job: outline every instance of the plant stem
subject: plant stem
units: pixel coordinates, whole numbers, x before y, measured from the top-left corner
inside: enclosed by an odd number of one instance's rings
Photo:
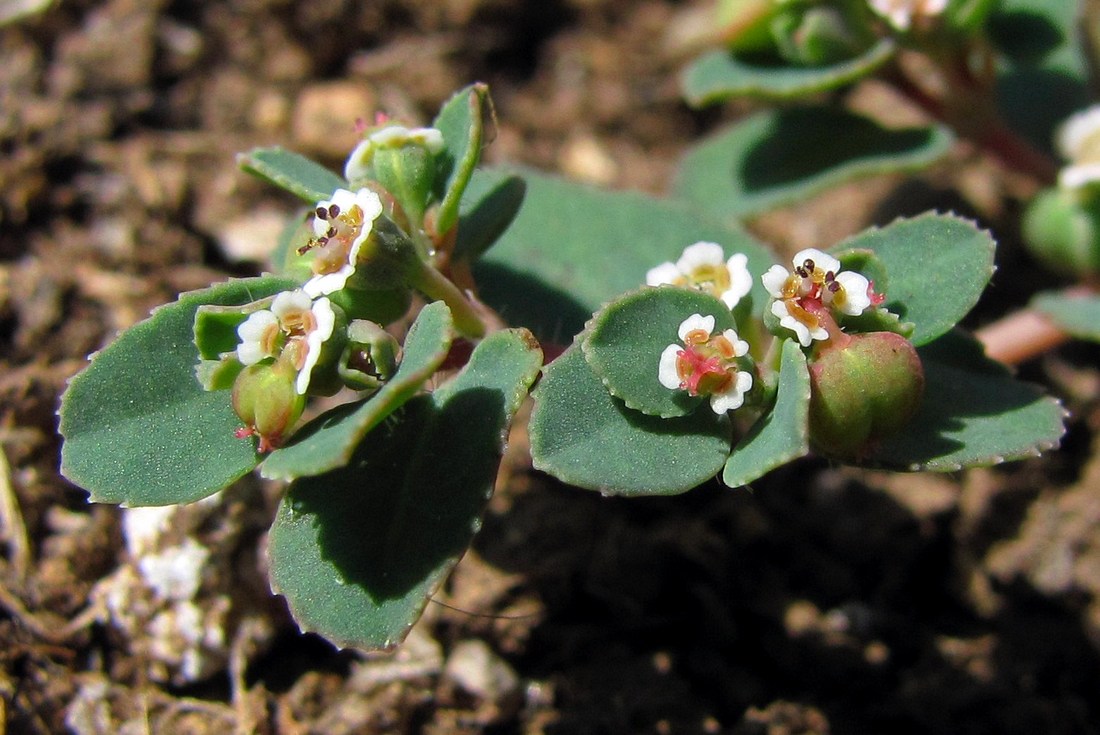
[[[409,284],[431,298],[442,300],[450,308],[457,330],[464,336],[475,339],[482,337],[486,332],[485,324],[470,301],[457,286],[431,265],[416,258],[407,274]]]

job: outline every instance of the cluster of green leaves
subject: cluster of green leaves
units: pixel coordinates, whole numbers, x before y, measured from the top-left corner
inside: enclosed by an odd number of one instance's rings
[[[343,645],[377,648],[395,644],[416,619],[426,599],[468,547],[491,490],[507,427],[542,365],[542,350],[527,329],[501,330],[479,341],[463,368],[428,394],[423,390],[448,357],[456,334],[450,309],[442,301],[425,305],[407,331],[398,371],[378,392],[322,413],[300,429],[289,443],[265,456],[258,454],[252,441],[234,438],[240,423],[225,392],[205,392],[196,377],[195,324],[200,307],[242,305],[301,285],[301,273],[234,280],[181,296],[117,338],[71,381],[61,404],[62,473],[90,492],[92,500],[134,506],[188,503],[210,495],[258,467],[264,477],[291,481],[270,536],[272,585],[286,596],[298,623]],[[483,85],[459,92],[442,110],[434,125],[443,132],[445,149],[439,158],[439,228],[458,223],[460,198],[480,155],[488,97]],[[314,204],[349,182],[310,160],[280,149],[262,149],[242,157],[241,166]],[[516,205],[514,183],[504,182],[505,195],[492,196],[464,216],[478,218],[483,234],[493,219],[506,221]],[[281,245],[277,262],[285,264],[302,235],[294,225]],[[467,237],[464,252],[475,253],[484,243]]]
[[[533,172],[503,168],[476,171],[491,107],[484,86],[474,84],[449,101],[432,124],[444,134],[434,187],[436,232],[455,231],[448,267],[477,279],[480,297],[513,326],[479,340],[459,372],[446,366],[456,339],[456,314],[442,301],[421,308],[406,332],[399,369],[377,392],[313,416],[285,445],[263,456],[233,434],[240,423],[224,393],[205,392],[196,377],[195,322],[201,308],[244,305],[294,287],[305,278],[294,252],[309,234],[298,218],[287,230],[273,258],[276,274],[231,281],[180,296],[107,346],[69,386],[61,406],[62,471],[99,501],[135,506],[193,502],[258,468],[263,477],[290,482],[270,535],[272,587],[286,596],[298,623],[343,645],[378,648],[399,642],[431,594],[470,543],[489,494],[507,426],[543,367],[539,339],[570,347],[546,368],[536,390],[530,433],[535,465],[576,486],[626,495],[681,493],[717,475],[737,487],[811,451],[807,414],[811,388],[806,353],[792,340],[778,340],[767,386],[743,416],[717,416],[698,399],[662,389],[656,379],[658,357],[689,313],[709,313],[731,327],[736,319],[720,301],[703,293],[673,288],[639,289],[649,268],[678,256],[685,244],[708,240],[745,255],[756,280],[736,323],[763,350],[769,341],[759,315],[769,301],[758,276],[780,259],[737,224],[739,218],[861,173],[928,163],[952,140],[944,129],[890,131],[847,113],[795,110],[759,114],[688,153],[671,199],[594,189]],[[1056,443],[1062,431],[1060,406],[990,362],[956,324],[973,306],[992,273],[993,241],[971,224],[952,217],[926,216],[864,233],[836,246],[833,252],[886,287],[888,308],[912,325],[911,337],[925,366],[926,399],[908,431],[877,446],[867,463],[900,469],[949,470],[1033,454]],[[240,166],[314,205],[349,183],[317,163],[282,149],[268,147],[241,156]],[[838,126],[860,130],[863,144],[846,149],[819,145]],[[802,131],[800,146],[788,147],[779,131]]]

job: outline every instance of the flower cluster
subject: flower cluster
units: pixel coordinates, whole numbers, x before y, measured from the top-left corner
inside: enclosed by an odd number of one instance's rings
[[[772,266],[762,277],[763,284],[773,300],[769,311],[779,319],[780,326],[793,332],[803,347],[811,345],[814,340],[827,340],[830,336],[827,326],[834,323],[831,314],[838,313],[850,316],[858,316],[871,306],[880,304],[885,297],[874,293],[872,283],[863,275],[850,271],[841,271],[841,263],[835,258],[817,249],[805,249],[795,255],[792,262],[793,273],[779,265]]]
[[[672,285],[694,289],[710,293],[721,300],[732,310],[752,288],[752,277],[747,268],[747,255],[736,253],[726,261],[722,246],[712,242],[698,242],[687,247],[676,263],[666,262],[647,271],[646,282],[649,286]]]
[[[664,387],[674,390],[685,390],[692,396],[707,395],[714,413],[722,414],[742,406],[746,394],[753,386],[753,376],[748,372],[740,369],[737,360],[747,354],[749,345],[739,338],[735,330],[727,329],[719,334],[712,334],[715,327],[715,316],[694,314],[679,325],[678,334],[681,344],[671,344],[661,353],[658,372],[658,380]]]

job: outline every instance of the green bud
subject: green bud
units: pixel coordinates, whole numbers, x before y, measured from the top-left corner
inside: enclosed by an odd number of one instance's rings
[[[822,66],[846,60],[858,55],[871,44],[870,28],[861,28],[840,8],[823,5],[807,9],[791,8],[774,19],[771,28],[780,56],[789,62],[803,66]]]
[[[353,320],[347,329],[348,342],[339,363],[340,376],[346,385],[357,390],[375,390],[393,375],[397,367],[400,347],[396,339],[378,324],[365,320]]]
[[[354,187],[363,185],[370,180],[378,182],[400,205],[411,222],[420,225],[433,191],[437,169],[435,156],[443,149],[441,132],[432,128],[409,129],[396,125],[389,125],[376,130],[354,150],[345,167],[345,174]]]
[[[852,335],[846,340],[832,340],[821,349],[811,364],[810,438],[815,447],[827,455],[842,459],[859,459],[873,450],[877,442],[901,430],[915,414],[923,397],[924,379],[921,361],[912,344],[902,336],[888,331]]]
[[[1077,191],[1056,188],[1043,191],[1033,199],[1025,212],[1022,224],[1022,234],[1031,253],[1053,271],[1078,278],[1094,276],[1100,273],[1100,202]]]
[[[281,359],[271,363],[260,363],[244,368],[237,377],[232,390],[232,402],[234,410],[246,427],[237,433],[241,438],[254,434],[259,437],[258,450],[264,452],[280,447],[305,409],[306,397],[297,393],[295,384],[297,373],[290,361]]]

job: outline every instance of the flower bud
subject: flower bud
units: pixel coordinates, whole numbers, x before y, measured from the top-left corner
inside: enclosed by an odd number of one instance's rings
[[[432,194],[437,170],[435,156],[443,149],[443,139],[439,131],[432,128],[409,129],[396,125],[388,125],[373,132],[354,150],[345,167],[346,177],[354,183],[372,180],[381,184],[401,206],[410,220],[419,225]]]
[[[827,6],[814,6],[807,9],[791,7],[773,21],[772,30],[780,56],[791,63],[803,66],[822,66],[846,60],[857,55],[870,46],[872,39],[869,28],[861,27],[839,8]]]
[[[298,372],[289,360],[280,359],[272,363],[258,363],[244,368],[234,383],[232,394],[233,409],[246,427],[237,433],[241,438],[255,434],[259,437],[258,451],[265,452],[280,446],[303,412],[307,396],[297,393],[296,386]]]
[[[871,452],[879,441],[901,430],[911,419],[919,407],[924,388],[924,376],[921,361],[912,344],[902,336],[888,331],[852,335],[841,343],[822,349],[811,365],[810,438],[815,447],[827,455],[843,459],[859,459]]]
[[[1025,212],[1022,227],[1024,240],[1032,254],[1053,271],[1079,278],[1100,274],[1100,201],[1079,194],[1073,190],[1057,188],[1043,191],[1032,201]]]

